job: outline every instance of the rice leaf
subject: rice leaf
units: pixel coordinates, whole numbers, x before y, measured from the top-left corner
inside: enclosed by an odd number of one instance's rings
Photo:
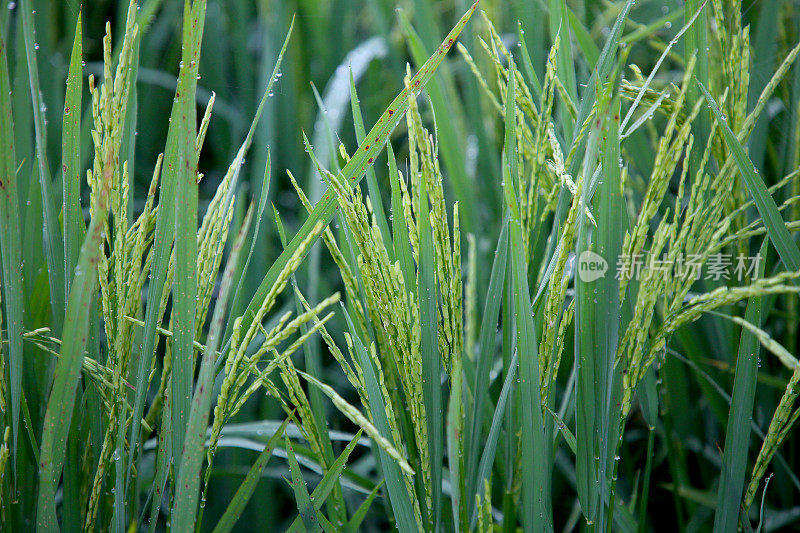
[[[82,55],[82,14],[79,14],[76,24],[74,42],[71,55],[63,116],[62,143],[63,222],[65,273],[65,299],[69,293],[69,283],[79,255],[85,232],[85,225],[80,203],[81,178],[80,165],[80,136],[82,105],[82,82],[83,78]]]
[[[438,341],[439,336],[437,315],[439,291],[435,275],[437,268],[429,213],[426,180],[420,180],[418,191],[420,211],[418,222],[418,231],[420,244],[417,287],[419,298],[419,315],[421,334],[421,342],[420,349],[422,365],[423,397],[425,409],[430,462],[432,503],[429,512],[429,527],[439,530],[441,517],[442,477],[443,433],[443,411],[441,377],[442,363]]]
[[[90,317],[90,310],[97,287],[97,268],[108,206],[111,172],[110,166],[102,176],[102,184],[96,198],[95,215],[90,224],[82,246],[70,291],[60,353],[55,369],[52,387],[45,414],[39,464],[39,489],[37,509],[37,526],[40,530],[51,531],[57,530],[55,499],[56,490],[63,465],[67,433],[69,428],[87,339]]]
[[[483,430],[483,420],[489,381],[489,374],[493,361],[495,342],[507,266],[508,246],[508,219],[503,224],[496,248],[481,323],[474,383],[472,390],[473,400],[471,415],[468,420],[467,439],[467,462],[466,473],[468,484],[466,495],[469,509],[473,509],[474,501],[482,482],[477,476],[478,461],[482,454],[480,442]]]
[[[33,118],[36,146],[37,169],[41,191],[45,255],[47,263],[53,324],[52,331],[59,336],[63,324],[66,301],[64,295],[64,251],[59,230],[58,217],[48,163],[45,123],[43,112],[46,108],[42,96],[39,80],[38,63],[36,58],[38,46],[34,41],[34,32],[33,13],[35,13],[30,0],[21,0],[20,6],[27,63],[29,85],[32,102]]]
[[[188,112],[194,117],[201,32],[197,25],[203,21],[192,21],[193,9],[187,2],[185,6],[182,62],[169,123],[159,195],[159,207],[156,217],[148,294],[145,310],[145,324],[141,339],[139,363],[136,376],[136,394],[133,407],[133,421],[131,427],[128,469],[130,475],[139,438],[139,423],[147,390],[147,374],[150,370],[157,341],[156,332],[160,303],[165,286],[177,221],[177,212],[187,210],[178,206],[178,190],[188,189],[187,194],[192,188],[187,182],[189,178],[196,179],[197,161],[194,146],[196,135],[192,133],[195,128],[195,120],[189,121]],[[180,396],[173,401],[174,407],[184,409],[178,416],[182,421],[188,415],[191,391],[191,386],[187,379],[186,362],[192,355],[184,354],[188,333],[194,331],[194,296],[190,305],[187,299],[187,291],[196,292],[196,278],[191,278],[194,288],[185,287],[190,277],[189,269],[193,270],[196,262],[192,259],[192,266],[181,265],[179,285],[182,293],[178,321],[181,331],[180,345],[178,355],[178,385],[171,385],[171,396],[178,392]],[[182,428],[172,431],[172,450],[182,450],[185,422],[177,424]],[[188,229],[194,245],[184,242],[182,246],[182,255],[191,255],[189,248],[196,245],[196,226]],[[184,321],[189,305],[191,309],[190,328],[180,322],[181,317]],[[202,12],[204,16],[205,0],[198,0],[195,6],[203,6]],[[185,220],[180,223],[183,229],[187,224]]]
[[[513,191],[518,190],[519,171],[518,164],[516,90],[516,70],[513,61],[510,66],[506,100],[505,137],[505,146],[503,170],[506,202],[510,205],[511,220],[509,226],[514,319],[516,328],[516,345],[519,356],[522,466],[522,520],[526,529],[553,530],[550,493],[550,453],[543,420],[538,349],[538,342],[533,319],[519,208]]]
[[[312,505],[310,496],[304,480],[290,441],[287,437],[284,442],[290,469],[290,478],[289,483],[293,490],[300,515],[306,530],[313,532],[321,532],[320,517],[317,511]]]
[[[600,55],[600,50],[594,42],[589,33],[573,10],[567,7],[569,25],[573,32],[577,43],[580,48],[581,52],[588,63],[590,68],[594,68]]]
[[[416,523],[412,502],[398,462],[387,453],[382,447],[378,446],[378,463],[383,474],[398,529],[403,533],[411,533],[419,530],[422,525]],[[355,327],[347,311],[343,307],[343,312],[354,343],[354,351],[364,375],[364,380],[368,398],[370,411],[374,423],[379,432],[387,439],[391,439],[391,431],[386,409],[377,376],[371,359],[365,347],[356,333]]]
[[[800,249],[793,240],[787,229],[776,204],[759,174],[736,136],[728,125],[716,102],[702,83],[698,82],[699,87],[709,104],[719,124],[725,140],[752,197],[765,226],[769,237],[779,254],[787,270],[793,272],[800,271]],[[793,282],[798,286],[799,282],[796,277]]]
[[[372,490],[364,501],[352,515],[350,519],[342,530],[348,533],[357,533],[371,506],[380,489],[383,487],[385,480],[381,480]]]
[[[479,466],[477,471],[475,487],[479,486],[487,480],[491,472],[493,462],[495,462],[497,446],[504,417],[506,413],[506,404],[515,382],[518,370],[518,352],[514,352],[510,362],[506,371],[506,375],[495,409],[487,439],[482,451]],[[470,527],[474,527],[477,518],[479,509],[475,506],[471,514],[471,518]],[[468,493],[468,496],[478,496],[479,493],[476,488],[475,494]]]
[[[349,457],[361,438],[364,430],[360,428],[339,456],[331,465],[311,494],[311,499],[314,510],[319,511],[334,489],[338,484],[347,461]],[[301,526],[302,522],[301,520],[302,516],[298,516],[286,532],[298,532],[302,530]]]
[[[232,531],[255,491],[265,469],[279,440],[283,435],[290,418],[287,417],[269,439],[264,448],[246,475],[242,483],[230,502],[214,529],[214,533],[226,533]]]
[[[556,67],[557,71],[557,77],[566,88],[567,96],[573,101],[577,101],[577,93],[575,71],[575,63],[573,59],[571,40],[569,32],[568,9],[565,0],[549,0],[550,17],[549,21],[551,41],[555,42],[557,36],[561,35],[560,45],[557,51]],[[573,124],[564,103],[560,102],[560,110],[559,117],[563,135],[565,139],[572,139],[574,130],[580,129],[581,120]]]
[[[196,107],[193,100],[196,89],[206,5],[205,0],[198,0],[193,3],[184,28],[188,33],[190,46],[184,50],[181,69],[187,79],[187,99],[177,95],[177,114],[172,117],[172,123],[176,122],[181,134],[172,146],[167,146],[167,156],[173,150],[174,161],[166,158],[165,178],[174,172],[171,178],[175,180],[175,272],[172,291],[174,328],[171,383],[172,427],[172,439],[173,453],[183,448],[192,403],[192,382],[194,363],[195,312],[197,291],[197,248],[198,154],[196,148]],[[175,167],[171,170],[168,165],[174,162]],[[176,477],[180,478],[180,472],[178,468]],[[178,494],[185,492],[179,489]]]
[[[205,453],[206,430],[211,402],[214,377],[214,365],[218,348],[224,331],[224,325],[228,300],[233,284],[233,278],[237,270],[239,256],[252,219],[252,208],[248,213],[233,244],[221,282],[220,290],[212,317],[210,329],[187,422],[187,434],[181,453],[176,485],[177,489],[173,505],[171,521],[179,530],[189,530],[194,529],[197,513],[198,492],[200,479],[200,471]],[[200,502],[203,508],[205,502]]]
[[[8,368],[10,400],[10,423],[12,440],[11,449],[13,471],[16,476],[16,465],[23,369],[23,331],[25,308],[21,238],[22,230],[20,218],[14,128],[12,113],[11,90],[8,69],[7,49],[2,36],[0,36],[0,243],[2,262],[2,275],[4,315],[6,322],[8,345],[8,354],[4,355],[9,363]]]
[[[684,4],[684,20],[688,19],[693,13],[701,13],[696,21],[689,27],[684,40],[684,62],[688,64],[692,57],[696,55],[695,74],[702,84],[708,84],[709,78],[709,47],[707,31],[707,17],[704,11],[700,9],[706,0],[687,0]],[[692,128],[695,139],[707,139],[710,131],[710,123],[707,113],[701,112]],[[693,150],[689,155],[691,172],[698,172],[702,156],[699,150]],[[699,100],[701,96],[696,87],[690,86],[687,92],[687,103],[692,106]]]
[[[467,510],[466,491],[464,471],[464,422],[462,360],[461,354],[454,354],[452,364],[450,398],[448,403],[447,426],[446,431],[451,492],[451,502],[453,521],[453,527],[456,532],[467,528]]]
[[[714,523],[715,533],[733,530],[737,527],[740,513],[748,456],[750,436],[750,421],[752,417],[755,396],[760,346],[759,339],[751,332],[743,327],[740,340],[730,408],[725,436],[725,442]],[[749,299],[745,313],[745,321],[759,328],[762,323],[762,299],[759,295]],[[760,250],[761,257],[766,257],[768,242],[765,238]],[[766,262],[761,260],[757,277],[763,277]]]

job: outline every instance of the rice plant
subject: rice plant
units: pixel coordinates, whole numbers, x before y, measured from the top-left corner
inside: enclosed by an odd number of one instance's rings
[[[573,531],[767,531],[796,528],[800,516],[796,445],[800,276],[800,12],[793,2],[448,0],[100,1],[87,4],[21,0],[0,8],[0,334],[0,529],[54,531]]]

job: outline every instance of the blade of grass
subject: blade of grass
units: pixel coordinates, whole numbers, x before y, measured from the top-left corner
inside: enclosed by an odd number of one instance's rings
[[[299,512],[306,530],[312,532],[321,532],[320,517],[317,511],[313,506],[311,500],[307,487],[289,439],[285,438],[285,445],[290,471],[290,478],[289,483],[293,490]]]
[[[535,67],[528,51],[528,47],[521,22],[518,26],[518,32],[517,32],[520,43],[522,64],[533,92],[538,95],[542,95],[543,92],[540,80],[536,73]]]
[[[699,87],[709,104],[718,122],[729,149],[752,197],[765,226],[769,237],[779,254],[788,271],[800,271],[800,249],[793,240],[787,229],[775,202],[746,152],[734,133],[729,127],[716,102],[702,83],[698,81]],[[796,278],[792,281],[798,286],[800,281]]]
[[[205,22],[206,0],[195,0],[183,28],[189,35],[190,46],[184,50],[181,71],[186,71],[187,85],[186,89],[192,99],[179,100],[178,115],[171,117],[181,132],[173,147],[175,160],[174,176],[176,197],[175,206],[175,272],[172,291],[174,328],[171,382],[172,428],[172,448],[174,453],[183,448],[190,412],[192,408],[192,382],[194,363],[194,350],[195,314],[197,291],[197,242],[198,156],[195,143],[197,135],[196,108],[193,97],[196,91],[202,38]],[[174,510],[182,510],[178,505],[181,494],[188,491],[178,489]],[[180,479],[180,465],[183,461],[175,461],[175,477]]]
[[[684,17],[685,21],[691,14],[700,12],[700,16],[690,27],[684,40],[684,60],[686,64],[696,53],[695,74],[702,84],[708,85],[709,77],[709,52],[707,30],[707,15],[699,9],[706,0],[687,0],[684,4]],[[710,131],[710,122],[707,114],[701,110],[692,127],[694,139],[707,139]],[[690,176],[699,170],[699,166],[702,159],[702,150],[693,150],[689,155],[690,163]],[[696,87],[690,86],[687,92],[687,104],[692,107],[701,96]]]
[[[38,47],[34,39],[35,30],[33,20],[34,9],[30,0],[22,0],[20,6],[28,71],[29,86],[32,100],[33,118],[36,145],[37,167],[42,197],[43,224],[45,253],[47,264],[53,325],[51,329],[56,336],[60,335],[66,308],[63,288],[65,284],[62,265],[64,265],[62,239],[59,233],[58,215],[54,201],[53,190],[48,164],[44,113],[46,109],[40,86],[36,51]]]
[[[81,174],[80,169],[80,126],[82,111],[82,80],[83,76],[82,59],[82,15],[79,13],[76,25],[74,41],[70,62],[62,124],[62,147],[63,213],[65,276],[65,299],[68,295],[72,272],[77,262],[85,232],[85,225],[80,203]]]
[[[131,472],[139,438],[140,420],[147,391],[147,379],[157,342],[156,330],[160,303],[163,294],[176,229],[177,197],[182,173],[190,174],[194,180],[195,173],[189,171],[190,159],[195,159],[186,151],[190,148],[194,151],[195,136],[188,129],[184,131],[181,126],[187,126],[187,113],[194,115],[200,42],[196,33],[189,30],[190,8],[187,3],[184,21],[182,67],[179,74],[178,83],[169,123],[163,167],[159,188],[159,208],[157,212],[147,300],[145,308],[145,323],[139,353],[139,364],[135,381],[136,392],[133,408],[128,465],[128,478]],[[181,416],[185,417],[188,413],[187,402],[179,398],[176,403],[186,409]],[[185,326],[179,324],[182,330],[180,345],[185,344]],[[182,284],[188,274],[183,270],[189,267],[183,265],[181,269]],[[178,446],[173,446],[173,450],[182,450],[182,439]],[[196,233],[196,227],[189,232],[193,237]],[[182,388],[187,389],[190,385],[183,383]],[[192,314],[195,309],[192,301]]]
[[[219,295],[216,302],[207,341],[187,422],[187,435],[182,450],[176,484],[177,489],[172,511],[171,524],[179,531],[192,531],[195,527],[195,522],[202,518],[202,512],[198,518],[197,508],[200,473],[205,453],[206,432],[213,391],[214,372],[217,350],[224,332],[225,315],[234,275],[237,270],[239,256],[252,219],[252,207],[248,212],[233,245],[222,277]],[[205,506],[203,501],[200,508]]]
[[[763,90],[769,81],[774,70],[774,59],[777,55],[779,42],[779,32],[775,30],[774,13],[778,13],[781,9],[780,2],[776,0],[769,0],[760,4],[760,10],[753,43],[752,58],[764,58],[753,62],[749,77],[748,96],[748,111],[752,110],[756,105]],[[770,117],[762,114],[757,121],[749,138],[748,154],[756,167],[763,167],[765,152],[769,139],[769,129]]]
[[[139,364],[136,376],[136,393],[133,420],[130,437],[130,453],[128,465],[128,476],[130,474],[139,438],[139,422],[145,402],[147,373],[151,365],[157,341],[156,334],[158,306],[164,287],[171,250],[173,236],[175,210],[174,205],[175,187],[172,171],[169,175],[165,174],[160,185],[160,207],[157,214],[151,272],[151,276],[145,313],[145,327],[142,337]],[[244,141],[231,165],[237,176],[253,137],[255,130],[279,72],[281,62],[294,26],[293,18],[288,32],[274,69]],[[176,98],[172,113],[177,115],[179,106],[194,101],[194,96],[189,94],[190,83],[188,70],[182,69],[179,77]],[[167,140],[168,151],[165,155],[165,170],[167,166],[167,157],[170,153],[169,147],[175,144],[180,133],[175,127],[178,122],[171,119]],[[231,309],[236,310],[246,272],[243,272],[233,298]],[[189,34],[184,34],[184,48],[192,45]],[[252,242],[245,265],[248,265],[253,252]],[[232,319],[228,324],[226,338],[232,326]],[[264,211],[260,202],[260,212]],[[196,75],[193,79],[196,87]]]
[[[410,533],[420,530],[421,524],[416,524],[411,500],[399,465],[381,446],[375,446],[378,451],[378,462],[388,489],[391,506],[394,513],[398,529],[404,533]],[[384,438],[391,439],[391,432],[380,387],[372,361],[358,335],[351,319],[344,306],[343,311],[349,331],[354,343],[354,352],[364,375],[364,379],[370,410],[375,426]]]
[[[3,302],[7,327],[8,351],[7,357],[11,408],[12,468],[16,477],[16,465],[23,368],[23,327],[25,314],[22,252],[21,243],[21,221],[20,217],[17,178],[17,167],[8,61],[5,43],[0,36],[0,244],[2,260],[2,268]]]
[[[387,243],[391,242],[391,236],[384,209],[374,169],[371,165],[366,172],[366,177],[369,195],[371,201],[374,214],[384,242]],[[353,73],[351,68],[350,75],[350,96],[353,119],[356,135],[356,140],[359,145],[364,142],[366,133],[364,125]],[[394,254],[391,247],[387,247],[387,252],[389,255],[390,261],[394,261]]]
[[[287,417],[281,424],[266,444],[263,451],[259,455],[255,462],[248,472],[239,488],[231,500],[219,521],[215,527],[213,533],[227,533],[232,531],[247,505],[256,489],[263,472],[272,456],[272,452],[280,439],[283,435],[290,418]]]
[[[549,0],[549,25],[551,41],[555,42],[557,36],[561,34],[560,45],[557,52],[556,65],[558,79],[563,83],[569,97],[573,101],[577,101],[577,95],[575,71],[575,64],[573,60],[572,48],[569,28],[568,11],[566,0]],[[580,121],[573,124],[570,116],[563,103],[559,103],[560,112],[559,117],[563,135],[565,139],[572,139],[573,131],[577,132],[581,125]]]
[[[758,338],[746,328],[742,328],[730,407],[725,437],[725,442],[714,523],[714,532],[719,533],[736,529],[739,518],[747,465],[750,436],[750,422],[753,413],[760,346]],[[762,327],[762,298],[757,295],[749,299],[745,313],[745,320],[757,327]],[[768,240],[765,239],[760,250],[761,257],[766,258]],[[757,277],[763,277],[766,261],[760,261]]]
[[[524,250],[521,221],[515,193],[518,189],[519,172],[518,165],[516,89],[516,68],[512,60],[509,70],[509,80],[507,88],[505,122],[505,145],[503,170],[505,199],[510,208],[511,219],[509,227],[514,317],[516,329],[516,343],[520,369],[520,398],[522,463],[523,525],[527,529],[553,530],[550,489],[550,452],[545,433],[541,401],[538,344],[532,312],[527,269]]]
[[[235,312],[238,308],[243,283],[246,278],[249,267],[258,239],[263,218],[263,214],[269,197],[269,191],[271,183],[271,154],[267,150],[267,155],[263,182],[261,188],[253,233],[248,253],[243,267],[239,274],[239,279],[233,297],[231,305],[231,311]],[[230,327],[232,327],[232,321],[230,321]]]
[[[481,455],[480,441],[483,429],[483,420],[490,373],[494,355],[498,323],[507,266],[508,244],[508,220],[503,225],[496,247],[482,319],[480,332],[474,385],[472,390],[473,400],[472,412],[467,424],[467,465],[466,474],[468,482],[467,492],[469,509],[473,510],[475,497],[478,493],[478,488],[482,486],[482,479],[477,477],[478,460]]]
[[[436,531],[440,530],[442,486],[443,426],[443,412],[441,379],[442,365],[438,341],[438,287],[435,276],[436,268],[436,260],[429,214],[426,180],[420,180],[419,195],[420,214],[418,220],[418,230],[420,247],[419,256],[417,291],[419,298],[419,315],[421,334],[420,348],[422,365],[423,397],[426,418],[431,477],[431,505],[428,527]]]
[[[108,206],[110,185],[112,177],[112,164],[110,155],[96,198],[95,215],[91,222],[82,246],[69,297],[60,353],[56,363],[51,392],[48,401],[43,428],[39,467],[39,491],[37,507],[37,528],[47,532],[57,530],[55,495],[64,459],[66,439],[75,400],[77,383],[80,375],[90,320],[90,310],[97,287],[97,269]]]
[[[239,281],[233,296],[231,311],[236,312],[240,307],[240,300],[244,282],[247,278],[250,262],[257,244],[262,217],[269,195],[269,186],[271,182],[271,158],[268,151],[265,167],[264,183],[262,187],[259,202],[258,214],[256,218],[257,222],[246,261],[240,275]],[[254,135],[261,116],[277,79],[281,76],[280,70],[288,44],[293,33],[295,20],[293,16],[282,46],[277,58],[272,72],[247,135],[240,151],[243,157]],[[225,335],[227,339],[233,325],[233,321],[229,320]]]
[[[340,180],[355,186],[364,175],[367,167],[371,166],[397,124],[408,108],[409,89],[403,89],[389,105],[353,156],[340,173]],[[338,206],[336,196],[328,189],[323,194],[322,198],[285,249],[268,270],[250,302],[243,316],[242,327],[247,328],[254,317],[259,303],[276,280],[277,276],[294,252],[319,221],[328,224],[332,219]],[[477,0],[452,29],[443,42],[429,58],[410,82],[411,91],[417,93],[425,87],[465,26],[474,12],[480,0]]]
[[[451,502],[454,531],[461,531],[467,528],[466,489],[464,471],[464,444],[463,440],[464,432],[463,383],[461,354],[454,354],[452,363],[450,396],[448,404],[446,439],[447,440],[448,462],[450,476]]]
[[[592,39],[588,31],[583,25],[580,19],[573,10],[567,7],[569,24],[574,34],[577,43],[580,48],[581,52],[588,63],[590,68],[594,68],[600,55],[600,50]]]
[[[476,479],[474,486],[481,486],[484,481],[488,479],[495,459],[498,441],[504,417],[506,413],[506,404],[511,390],[514,385],[518,367],[518,353],[515,351],[508,366],[502,388],[495,408],[486,442],[483,447],[479,465],[477,471]],[[475,505],[471,514],[471,520],[470,527],[474,528],[478,515],[478,509]],[[468,497],[472,499],[479,494],[479,490],[473,489],[475,493],[468,493]]]
[[[614,516],[614,494],[616,490],[618,434],[619,423],[618,404],[614,396],[618,390],[621,366],[615,366],[622,310],[619,293],[619,280],[609,272],[594,282],[585,284],[580,282],[580,276],[576,276],[576,283],[586,291],[584,300],[576,302],[576,328],[580,327],[577,321],[578,304],[593,306],[594,321],[591,326],[594,331],[594,344],[580,344],[593,352],[590,356],[594,361],[597,379],[596,386],[601,408],[599,412],[600,462],[599,475],[601,486],[601,498],[610,500],[606,529],[611,530]],[[617,265],[617,259],[622,252],[624,235],[627,229],[627,218],[622,193],[620,160],[620,103],[617,98],[603,117],[602,141],[600,146],[602,175],[598,213],[598,231],[596,235],[597,252],[608,265]],[[585,202],[589,204],[589,187],[587,183]],[[589,287],[594,296],[589,300]],[[584,184],[588,178],[588,173],[584,178]],[[579,232],[587,230],[582,226]]]
[[[459,123],[460,117],[454,107],[455,101],[446,98],[448,91],[444,84],[442,76],[433,76],[425,87],[430,100],[433,112],[440,120],[436,120],[437,137],[440,153],[445,165],[456,198],[463,207],[463,212],[469,215],[463,218],[465,232],[471,232],[477,230],[476,221],[478,200],[475,195],[475,186],[471,183],[466,171],[464,154],[465,150]],[[421,39],[405,16],[404,11],[399,11],[400,21],[416,67],[422,65],[427,55],[425,47]]]
[[[350,533],[356,533],[360,531],[360,527],[375,498],[384,484],[385,480],[382,480],[378,483],[377,483],[365,500],[353,514],[347,524],[344,525],[343,531]]]
[[[359,442],[363,433],[363,428],[359,430],[343,451],[326,472],[322,479],[311,493],[311,501],[315,510],[319,511],[325,502],[338,484],[348,458]],[[287,532],[297,532],[301,531],[302,517],[298,516],[293,522]]]

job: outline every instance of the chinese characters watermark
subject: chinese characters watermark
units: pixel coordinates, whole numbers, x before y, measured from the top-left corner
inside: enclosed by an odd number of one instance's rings
[[[679,254],[672,258],[665,254],[659,257],[640,254],[618,256],[616,261],[615,280],[638,280],[650,276],[667,275],[670,271],[678,278],[698,280],[702,279],[716,281],[753,279],[757,278],[760,263],[762,259],[760,254],[749,256],[742,254],[737,255],[722,253],[718,253],[705,256],[700,254]],[[608,262],[601,256],[589,249],[580,254],[578,265],[578,275],[583,282],[589,283],[605,277],[609,269]]]

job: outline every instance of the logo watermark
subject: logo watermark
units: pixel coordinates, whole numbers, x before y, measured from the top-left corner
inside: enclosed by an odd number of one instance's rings
[[[608,264],[606,260],[596,253],[590,250],[586,250],[580,254],[578,265],[578,275],[583,282],[589,283],[604,277],[608,269]]]
[[[616,261],[615,280],[637,280],[658,275],[664,276],[670,273],[677,278],[700,280],[736,280],[753,279],[757,278],[759,265],[762,259],[760,253],[753,256],[718,253],[705,256],[700,254],[679,254],[672,258],[665,254],[660,257],[652,257],[640,254],[618,256]],[[590,250],[585,250],[578,258],[578,275],[582,282],[588,283],[604,278],[609,269],[608,262],[600,255]]]

